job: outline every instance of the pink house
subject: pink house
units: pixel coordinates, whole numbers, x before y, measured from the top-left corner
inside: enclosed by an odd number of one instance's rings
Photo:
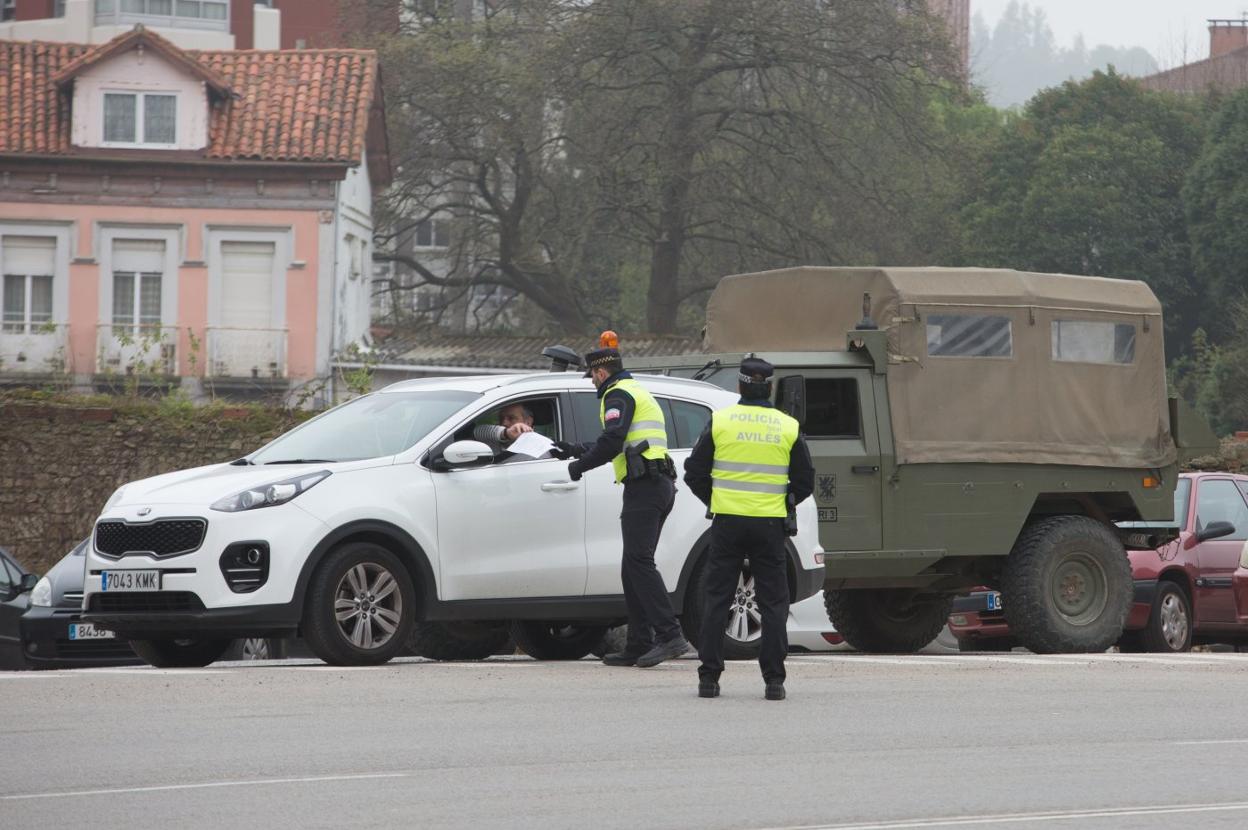
[[[177,378],[191,394],[274,394],[330,377],[330,359],[368,332],[373,188],[388,184],[389,172],[376,55],[366,50],[189,51],[140,27],[99,46],[36,42],[0,42],[0,272],[3,280],[0,328],[0,382],[46,382],[49,376],[83,387],[113,386],[127,376]]]

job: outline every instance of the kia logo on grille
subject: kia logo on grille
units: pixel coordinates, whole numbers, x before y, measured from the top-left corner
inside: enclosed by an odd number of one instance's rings
[[[138,516],[148,516],[151,512],[151,507],[143,507],[138,510],[137,513]]]

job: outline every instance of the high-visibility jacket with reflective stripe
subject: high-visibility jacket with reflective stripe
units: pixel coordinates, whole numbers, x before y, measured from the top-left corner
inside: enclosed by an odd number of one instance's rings
[[[652,395],[636,381],[630,378],[624,378],[611,385],[603,394],[600,403],[600,423],[605,427],[605,403],[608,392],[616,388],[626,391],[634,399],[634,409],[632,421],[625,439],[625,448],[632,447],[644,441],[649,441],[649,448],[642,453],[644,458],[658,460],[667,456],[667,433],[662,409]],[[626,460],[622,452],[612,460],[616,483],[624,480],[626,473]]]
[[[736,404],[713,413],[711,431],[714,448],[711,513],[758,517],[785,517],[790,452],[799,435],[798,421],[773,408]]]

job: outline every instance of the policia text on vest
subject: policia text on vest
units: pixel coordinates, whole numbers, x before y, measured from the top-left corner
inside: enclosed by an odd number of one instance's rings
[[[569,464],[569,477],[576,482],[586,470],[611,462],[616,482],[624,485],[621,516],[622,550],[621,578],[628,615],[628,636],[625,651],[607,654],[603,659],[607,665],[648,667],[684,653],[690,646],[684,637],[654,559],[662,527],[673,506],[675,495],[675,469],[667,451],[667,433],[662,409],[653,396],[623,369],[618,351],[607,347],[585,356],[600,397],[599,415],[604,430],[594,444],[570,448],[579,457]]]

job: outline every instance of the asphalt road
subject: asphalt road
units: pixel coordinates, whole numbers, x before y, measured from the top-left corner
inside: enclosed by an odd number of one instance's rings
[[[377,668],[345,670],[304,662],[225,664],[202,670],[129,669],[0,673],[0,828],[442,828],[926,828],[943,827],[1144,828],[1248,826],[1248,721],[1244,708],[1248,654],[1038,656],[1017,654],[881,657],[844,654],[790,657],[788,701],[765,702],[755,665],[730,664],[719,700],[697,699],[694,661],[682,660],[645,670],[500,657],[483,663],[437,664],[408,660]]]

